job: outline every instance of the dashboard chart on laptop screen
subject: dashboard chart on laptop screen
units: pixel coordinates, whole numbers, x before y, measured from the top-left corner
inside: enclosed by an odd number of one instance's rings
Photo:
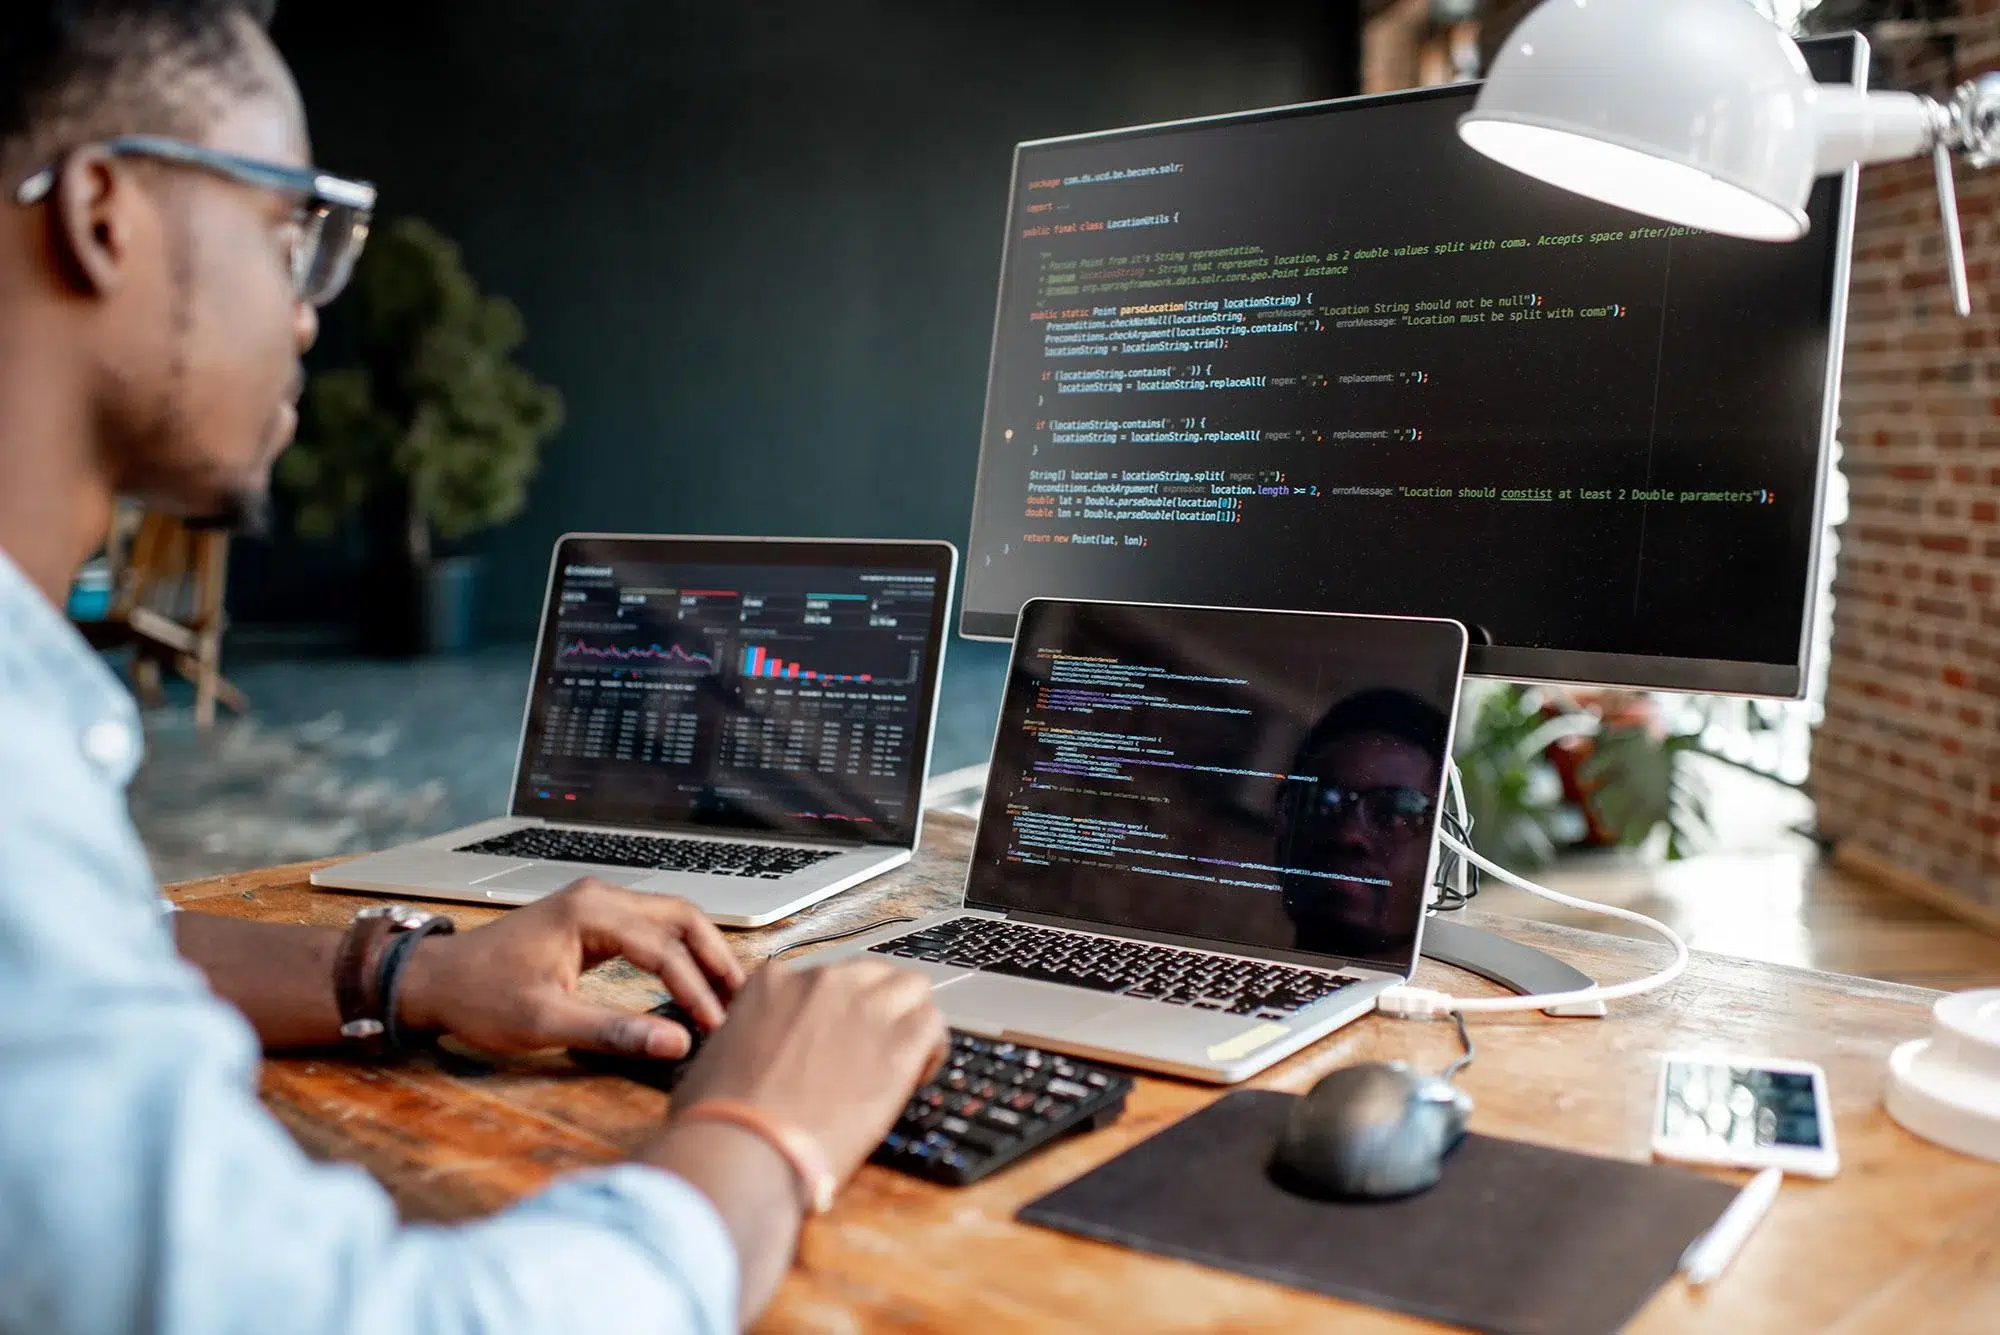
[[[762,830],[785,829],[869,840],[898,837],[914,817],[910,802],[926,756],[929,684],[947,587],[935,570],[727,563],[660,565],[585,556],[559,564],[531,704],[517,798],[531,810],[574,820],[683,819]]]

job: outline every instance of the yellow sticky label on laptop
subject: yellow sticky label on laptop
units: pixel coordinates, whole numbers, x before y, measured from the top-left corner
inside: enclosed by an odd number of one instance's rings
[[[1205,1054],[1212,1060],[1228,1060],[1243,1056],[1276,1040],[1289,1032],[1289,1026],[1279,1023],[1267,1022],[1220,1043],[1210,1046]]]

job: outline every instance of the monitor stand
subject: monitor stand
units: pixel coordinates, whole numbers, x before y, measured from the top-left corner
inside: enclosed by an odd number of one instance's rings
[[[1449,917],[1431,911],[1424,926],[1421,955],[1472,972],[1521,995],[1559,993],[1595,986],[1593,979],[1544,951],[1511,940],[1494,932],[1452,921]],[[1607,1012],[1603,1001],[1545,1008],[1547,1015],[1601,1017]]]

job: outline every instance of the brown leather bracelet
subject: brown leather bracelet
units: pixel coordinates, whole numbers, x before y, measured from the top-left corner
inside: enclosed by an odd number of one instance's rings
[[[380,1038],[386,1028],[380,1013],[380,1001],[377,990],[382,958],[396,928],[389,916],[365,910],[351,921],[335,954],[333,981],[336,1003],[341,1022],[340,1035],[351,1042],[366,1043]]]
[[[340,1031],[342,1038],[374,1056],[387,1051],[390,1026],[383,986],[385,959],[394,940],[404,932],[448,919],[406,903],[366,907],[355,915],[336,952],[333,975],[335,998],[341,1021]]]

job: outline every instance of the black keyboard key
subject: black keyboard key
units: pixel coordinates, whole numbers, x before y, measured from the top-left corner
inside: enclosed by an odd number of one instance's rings
[[[981,1121],[990,1126],[996,1127],[1005,1132],[1014,1132],[1020,1130],[1026,1121],[1021,1115],[1008,1108],[996,1106],[988,1106],[981,1115]]]

